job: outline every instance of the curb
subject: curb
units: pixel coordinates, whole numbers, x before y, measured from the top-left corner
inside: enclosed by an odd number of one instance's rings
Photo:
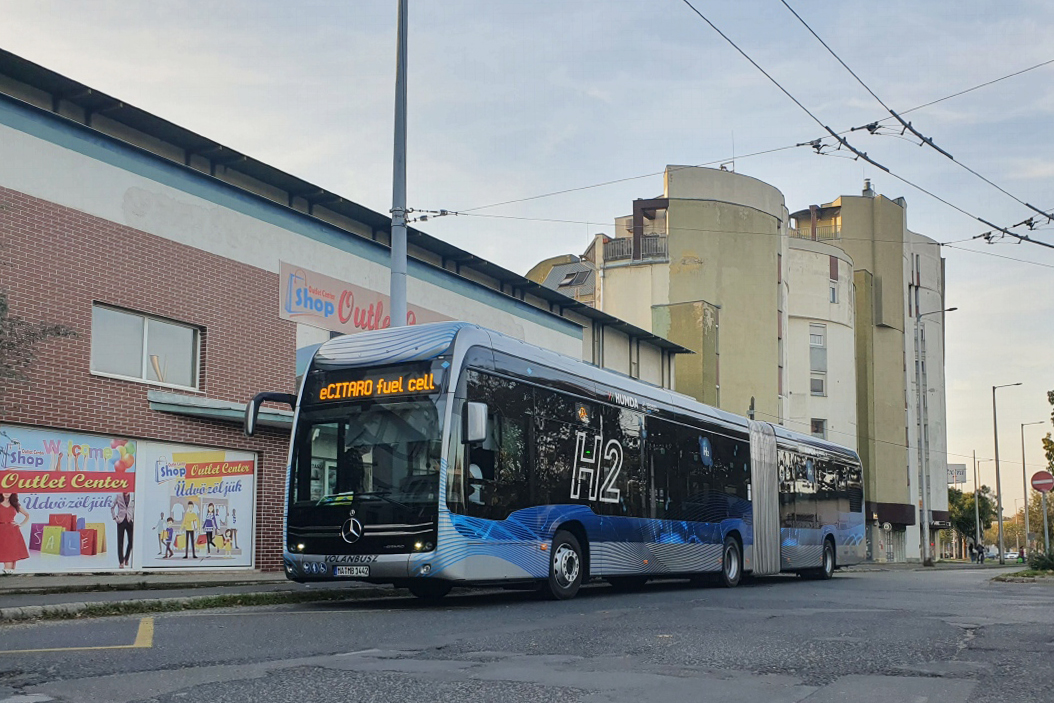
[[[31,606],[12,607],[0,609],[0,625],[35,620],[65,619],[135,614],[142,614],[230,607],[244,607],[309,602],[355,600],[392,596],[395,589],[382,587],[365,587],[347,590],[340,590],[259,592],[166,598],[133,599],[112,601],[76,602]]]

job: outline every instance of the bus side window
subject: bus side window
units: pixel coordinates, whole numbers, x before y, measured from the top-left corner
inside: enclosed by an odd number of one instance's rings
[[[514,380],[474,371],[468,386],[468,400],[486,403],[490,411],[487,440],[467,447],[465,485],[466,512],[476,517],[499,520],[507,518],[510,512],[530,505],[528,445],[530,421],[533,409],[532,387]]]

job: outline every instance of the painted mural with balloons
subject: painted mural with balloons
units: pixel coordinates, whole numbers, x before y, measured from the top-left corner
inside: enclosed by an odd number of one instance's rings
[[[132,568],[135,534],[136,457],[137,441],[125,438],[78,434],[52,430],[0,424],[0,562],[15,572],[39,572],[102,571]]]

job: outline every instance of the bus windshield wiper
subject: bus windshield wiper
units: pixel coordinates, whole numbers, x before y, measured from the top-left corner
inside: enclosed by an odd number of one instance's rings
[[[359,492],[357,495],[361,497],[374,497],[411,511],[415,510],[411,506],[396,500],[389,497],[390,491],[369,491],[367,492]]]

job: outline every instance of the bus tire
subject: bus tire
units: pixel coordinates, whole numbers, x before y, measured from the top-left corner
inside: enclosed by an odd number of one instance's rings
[[[564,600],[572,598],[576,595],[581,585],[584,574],[584,564],[582,556],[582,549],[577,538],[571,532],[560,530],[555,533],[550,552],[550,574],[543,591],[548,598],[555,600]]]
[[[628,592],[637,591],[643,588],[648,581],[648,577],[644,576],[624,576],[622,577],[610,577],[606,579],[613,589],[620,592]]]
[[[720,574],[720,584],[727,588],[733,588],[738,585],[742,577],[743,565],[742,549],[737,539],[730,535],[725,538],[722,553],[722,566]]]
[[[452,584],[447,581],[431,579],[421,579],[419,580],[410,581],[407,587],[412,595],[423,600],[439,600],[448,594],[452,588]]]
[[[828,580],[832,578],[836,566],[834,545],[831,539],[828,538],[824,540],[822,556],[822,563],[821,567],[814,569],[810,569],[802,572],[802,577],[811,580]]]

